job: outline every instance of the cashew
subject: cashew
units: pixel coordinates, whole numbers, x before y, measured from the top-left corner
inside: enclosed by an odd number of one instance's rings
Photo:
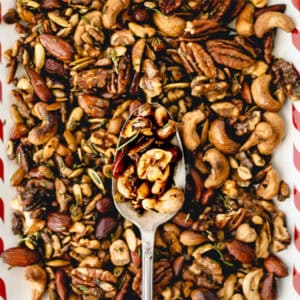
[[[262,278],[264,274],[263,270],[261,269],[255,269],[257,270],[250,271],[245,277],[243,281],[242,287],[243,293],[247,300],[260,300],[259,287],[260,281]]]
[[[259,60],[247,68],[243,69],[242,71],[244,75],[250,75],[253,77],[258,77],[264,75],[267,71],[269,67],[264,61]]]
[[[256,125],[255,129],[248,139],[242,146],[240,150],[241,151],[245,151],[258,144],[268,141],[272,136],[273,132],[272,128],[270,124],[266,122],[261,122]]]
[[[261,8],[267,5],[268,1],[269,0],[250,0],[250,1],[255,7],[260,8]]]
[[[240,146],[237,142],[233,141],[227,134],[225,128],[225,122],[222,120],[218,119],[214,121],[211,124],[209,131],[209,140],[217,149],[226,154],[230,154],[235,153],[239,150]]]
[[[165,35],[169,37],[178,37],[183,34],[186,24],[185,20],[179,17],[174,15],[170,16],[166,16],[162,14],[158,13],[154,13],[153,18],[154,23],[161,32]]]
[[[251,243],[255,241],[257,237],[257,234],[254,228],[250,227],[251,226],[247,223],[240,224],[236,231],[235,237],[236,239],[246,243]]]
[[[235,274],[231,274],[226,278],[225,282],[224,280],[223,288],[218,291],[217,296],[223,300],[231,300],[234,293],[235,287],[237,280],[237,278]]]
[[[131,31],[127,29],[123,29],[115,32],[114,33],[111,37],[110,42],[112,46],[122,46],[133,45],[135,41],[135,39]]]
[[[148,25],[140,25],[136,23],[132,22],[131,21],[128,25],[129,29],[132,31],[135,36],[142,38],[149,38],[154,36],[156,32],[156,30],[152,27]]]
[[[168,111],[163,106],[159,106],[154,112],[154,117],[155,121],[158,126],[163,127],[168,120],[169,120]]]
[[[102,14],[102,18],[103,26],[107,29],[111,29],[115,28],[117,22],[117,18],[120,13],[127,8],[130,3],[130,0],[108,0],[103,7]]]
[[[260,108],[267,111],[274,112],[278,112],[282,108],[283,102],[277,100],[272,97],[274,96],[271,95],[269,86],[272,78],[270,74],[265,74],[261,76],[252,81],[251,90],[254,102]]]
[[[201,140],[199,135],[197,131],[197,127],[199,123],[206,119],[206,116],[202,110],[199,109],[186,113],[182,119],[182,137],[186,148],[191,151],[195,151],[200,145],[201,144]]]
[[[214,148],[207,150],[204,155],[203,160],[204,161],[208,162],[211,166],[211,170],[209,175],[205,181],[204,184],[205,188],[209,189],[210,188],[218,188],[222,186],[228,177],[229,175],[230,167],[228,162],[226,158],[221,152]]]
[[[139,39],[134,45],[132,49],[132,63],[134,70],[138,73],[140,72],[141,68],[142,59],[146,43],[146,40],[144,39]]]
[[[273,28],[276,27],[281,29],[287,32],[291,32],[295,29],[295,25],[292,19],[288,16],[283,13],[279,12],[267,11],[259,16],[256,20],[255,24],[254,25],[254,31],[256,36],[260,38],[261,38],[268,32]]]
[[[272,136],[268,139],[259,143],[257,146],[258,151],[263,155],[270,155],[273,151],[280,143],[284,137],[285,133],[285,125],[284,121],[280,115],[276,113],[269,112],[265,112],[263,115],[264,120],[270,124],[272,129]]]
[[[58,127],[58,121],[56,116],[55,113],[47,110],[47,106],[45,103],[39,102],[38,101],[33,108],[33,114],[42,121],[41,125],[34,128],[29,132],[28,137],[29,142],[34,145],[39,145],[47,143],[52,137],[54,137],[57,131]]]
[[[164,140],[172,138],[175,134],[176,132],[176,122],[172,120],[169,120],[164,126],[156,131],[157,136],[161,139]]]
[[[25,268],[24,275],[25,279],[30,282],[31,290],[31,300],[41,300],[44,293],[46,288],[47,278],[46,273],[43,268],[42,268],[38,265],[30,265]]]
[[[247,4],[238,16],[236,22],[236,30],[240,35],[245,36],[250,36],[254,33],[253,26],[254,28],[254,23],[253,19],[254,15],[254,8],[251,4]]]
[[[214,103],[209,107],[214,111],[220,116],[224,118],[236,118],[238,117],[240,113],[238,107],[234,103],[230,102],[216,102],[218,103]]]
[[[257,189],[257,195],[261,198],[266,200],[270,200],[274,197],[279,193],[280,185],[280,179],[278,174],[277,171],[272,168],[267,172],[266,177],[260,184]]]
[[[160,213],[172,213],[179,210],[183,204],[184,200],[184,194],[182,190],[177,188],[171,188],[162,195],[158,200],[154,199],[147,198],[142,201],[142,205],[145,210],[154,210]]]
[[[109,248],[110,256],[111,261],[114,266],[123,266],[128,264],[129,262],[130,264],[130,256],[128,247],[126,243],[122,240],[118,239],[118,240],[113,241]]]

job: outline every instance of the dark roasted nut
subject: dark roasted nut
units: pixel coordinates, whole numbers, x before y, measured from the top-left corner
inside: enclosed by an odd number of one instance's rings
[[[66,78],[68,74],[67,73],[66,69],[64,67],[63,63],[51,58],[47,58],[49,59],[46,59],[45,65],[44,67],[46,72],[50,75],[54,77],[57,77]]]
[[[45,102],[49,102],[50,101],[52,97],[51,93],[44,80],[36,71],[28,66],[26,66],[25,69],[30,79],[35,92],[40,99]]]
[[[154,288],[153,293],[154,291],[154,295],[160,295],[163,290],[166,286],[168,286],[173,278],[173,271],[171,265],[169,261],[164,259],[162,259],[154,263],[154,271],[153,269],[154,274],[153,278]]]
[[[96,238],[100,240],[103,239],[108,238],[113,231],[117,226],[118,225],[117,221],[114,217],[108,216],[104,217],[101,217],[99,221],[96,226],[95,233]]]
[[[3,16],[3,21],[8,24],[13,24],[17,22],[18,17],[17,12],[14,8],[10,8]]]
[[[132,13],[133,15],[134,20],[139,23],[143,23],[148,21],[149,19],[149,14],[147,10],[141,7],[138,7],[134,9]]]
[[[71,227],[72,223],[71,217],[67,214],[59,212],[52,212],[54,213],[49,213],[47,216],[47,225],[48,229],[54,232],[64,232],[68,230]]]
[[[23,267],[34,264],[35,263],[40,259],[40,255],[37,252],[24,247],[13,247],[15,248],[10,248],[4,251],[1,255],[3,262],[7,264],[12,266]]]
[[[69,62],[72,60],[73,54],[74,51],[72,46],[67,42],[61,38],[58,37],[53,35],[47,34],[43,34],[40,36],[40,40],[42,44],[50,54],[54,56],[58,59],[65,62]]]
[[[277,298],[277,288],[276,281],[275,277],[273,273],[269,273],[264,280],[262,285],[260,295],[262,300],[276,300]]]
[[[255,16],[256,18],[260,15],[266,12],[272,11],[277,12],[284,12],[286,8],[286,5],[284,4],[274,4],[276,5],[272,5],[261,8],[256,10],[255,12]]]
[[[174,276],[177,277],[180,275],[180,274],[182,270],[184,263],[185,260],[183,256],[179,256],[173,261],[172,268],[173,266]]]
[[[167,15],[170,14],[176,10],[181,6],[183,1],[181,0],[160,0],[159,3],[159,7],[162,12],[162,13]]]
[[[60,298],[60,300],[66,300],[67,298],[67,279],[65,271],[62,269],[58,269],[55,274],[55,278],[56,284],[57,292]]]
[[[288,276],[288,271],[286,265],[277,257],[273,255],[272,255],[265,259],[264,262],[264,266],[266,270],[270,273],[274,273],[276,277],[282,278]]]
[[[229,252],[233,257],[239,261],[244,264],[249,264],[253,262],[255,258],[255,252],[253,248],[246,244],[242,242],[236,240],[232,240],[225,243]]]
[[[206,43],[208,51],[212,56],[217,63],[236,70],[242,70],[251,66],[254,64],[254,60],[249,56],[245,55],[237,45],[233,42],[222,40],[211,40]]]
[[[212,292],[202,289],[199,288],[194,290],[191,293],[191,300],[216,300],[218,299]]]
[[[41,2],[41,6],[42,8],[47,10],[58,9],[61,7],[61,4],[59,0],[42,0]]]
[[[26,125],[22,123],[15,123],[13,127],[10,134],[10,139],[14,141],[14,140],[18,140],[25,136],[28,133],[28,129]]]
[[[193,226],[193,221],[190,216],[186,213],[182,212],[178,212],[174,217],[172,220],[173,222],[174,223],[179,226],[185,228],[191,228],[192,224]]]
[[[78,96],[78,103],[79,105],[88,116],[102,118],[106,115],[107,112],[109,107],[109,103],[108,100],[100,98],[95,96],[89,95],[82,95]]]
[[[110,197],[106,196],[97,201],[96,206],[97,211],[102,214],[107,214],[113,212],[114,210],[113,202]]]

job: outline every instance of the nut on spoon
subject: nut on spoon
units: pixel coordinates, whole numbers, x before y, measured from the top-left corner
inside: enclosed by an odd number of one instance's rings
[[[132,207],[131,201],[120,202],[115,200],[114,202],[117,209],[122,216],[130,221],[138,227],[141,233],[142,241],[142,300],[153,300],[153,264],[154,242],[155,234],[157,227],[174,217],[180,208],[172,213],[158,213],[153,211],[147,210],[141,215],[139,212]],[[175,136],[171,139],[170,143],[176,146],[178,146],[182,154],[181,159],[176,164],[174,171],[173,179],[176,187],[184,191],[186,182],[186,172],[183,148],[178,129],[177,127]],[[117,148],[118,149],[121,142],[122,131],[126,128],[126,124],[130,121],[135,112],[139,108],[137,108],[126,121],[122,129],[118,143]],[[112,181],[112,192],[114,198],[118,190],[117,189],[117,179],[113,178]],[[164,107],[158,104],[150,104],[153,108]],[[169,117],[171,119],[170,114]]]

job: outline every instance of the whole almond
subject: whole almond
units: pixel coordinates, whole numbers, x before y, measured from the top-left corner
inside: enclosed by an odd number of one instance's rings
[[[74,51],[72,46],[67,42],[61,38],[58,37],[50,34],[43,34],[40,36],[40,40],[42,44],[49,53],[54,56],[58,59],[65,62],[69,62],[72,60]]]
[[[46,59],[45,65],[44,68],[47,73],[51,76],[52,74],[52,77],[57,77],[66,78],[68,74],[65,68],[64,67],[63,63],[51,58],[47,59]]]
[[[58,269],[55,274],[56,278],[56,282],[57,292],[59,296],[60,300],[66,300],[67,298],[67,287],[66,289],[67,281],[66,274],[64,270],[62,269]]]
[[[184,256],[180,256],[178,257],[174,260],[172,265],[175,277],[179,276],[179,275],[181,272],[183,267],[184,261]]]
[[[261,289],[261,299],[264,300],[276,300],[277,298],[277,288],[276,281],[275,277],[273,273],[269,273],[264,280]]]
[[[26,72],[29,77],[34,90],[36,94],[42,101],[47,102],[51,100],[52,96],[50,91],[44,80],[35,70],[28,66],[25,66],[25,68]]]
[[[190,230],[185,230],[187,231],[183,231],[180,236],[180,242],[185,246],[195,246],[200,244],[207,240],[206,236],[205,236],[201,234]]]
[[[72,224],[72,220],[70,216],[67,214],[59,212],[52,212],[47,215],[47,228],[54,232],[62,232],[66,231],[70,228]]]
[[[38,252],[29,249],[24,247],[14,247],[8,249],[3,252],[1,256],[3,260],[3,262],[7,264],[12,266],[23,267],[34,264],[35,263],[40,259],[40,256]]]
[[[288,271],[286,265],[277,257],[273,255],[270,255],[266,260],[265,258],[264,265],[265,269],[270,273],[274,273],[276,277],[282,278],[288,276]]]
[[[191,228],[194,222],[193,221],[187,213],[183,212],[180,212],[176,214],[172,220],[172,222],[181,227],[186,228]]]
[[[253,262],[255,258],[255,252],[253,248],[246,244],[237,240],[232,240],[225,243],[229,252],[233,257],[239,261],[244,264],[249,264]]]
[[[104,239],[109,237],[109,236],[112,232],[117,226],[117,221],[114,217],[108,216],[100,219],[96,227],[95,234],[96,238],[99,239]]]

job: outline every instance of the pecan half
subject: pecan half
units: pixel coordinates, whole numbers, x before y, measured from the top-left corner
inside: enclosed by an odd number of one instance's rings
[[[203,74],[207,77],[211,79],[217,77],[218,71],[210,55],[206,52],[202,46],[196,43],[186,43],[182,42],[179,47],[178,52],[187,71],[189,73],[197,72],[199,75]]]
[[[217,63],[224,66],[237,70],[242,70],[249,67],[256,62],[249,56],[243,53],[236,43],[232,41],[222,40],[211,40],[206,42],[207,49]]]
[[[162,13],[167,15],[170,14],[176,10],[181,6],[183,1],[181,0],[160,0],[159,3],[159,7],[162,12]]]

